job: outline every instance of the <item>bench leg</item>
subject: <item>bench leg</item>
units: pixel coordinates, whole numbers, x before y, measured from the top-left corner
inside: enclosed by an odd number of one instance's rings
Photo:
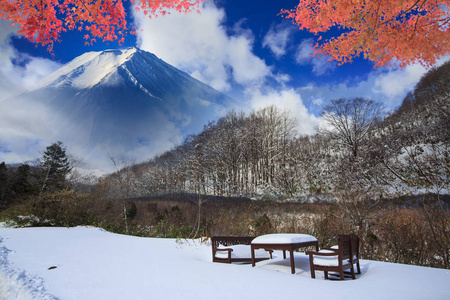
[[[340,280],[345,280],[344,274],[342,268],[339,273],[340,277]]]
[[[354,268],[352,263],[351,272],[352,279],[356,279],[355,274]]]
[[[315,271],[313,263],[313,258],[312,254],[309,254],[310,269],[311,273],[311,278],[315,278]]]

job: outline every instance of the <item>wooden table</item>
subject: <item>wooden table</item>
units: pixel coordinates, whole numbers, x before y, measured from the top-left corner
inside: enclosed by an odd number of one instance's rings
[[[318,252],[318,242],[316,238],[310,235],[302,234],[268,234],[256,238],[251,242],[251,246],[252,266],[255,267],[255,249],[261,249],[283,250],[283,258],[286,259],[286,251],[289,251],[290,257],[291,273],[295,275],[295,265],[293,251],[300,248],[304,247],[315,246]]]

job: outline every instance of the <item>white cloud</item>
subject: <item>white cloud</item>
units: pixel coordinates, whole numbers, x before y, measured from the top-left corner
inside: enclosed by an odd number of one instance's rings
[[[61,66],[59,63],[46,59],[33,57],[25,54],[19,53],[10,43],[10,37],[18,31],[15,27],[11,27],[9,22],[5,21],[0,21],[0,100],[18,93],[31,87],[39,80]]]
[[[278,58],[282,57],[286,53],[286,49],[290,36],[294,30],[297,30],[292,26],[286,26],[285,23],[280,23],[282,24],[273,25],[265,36],[262,42],[262,46],[269,48],[274,55]]]
[[[312,71],[317,77],[335,69],[337,64],[333,61],[329,61],[329,58],[324,56],[312,56],[313,52],[313,49],[311,45],[314,39],[304,39],[298,47],[296,53],[295,57],[297,64],[302,65],[312,65]]]
[[[1,100],[0,105],[2,108],[0,111],[0,161],[5,161],[8,163],[16,163],[34,159],[38,157],[40,152],[45,149],[45,147],[58,140],[58,129],[64,124],[64,120],[54,113],[47,107],[37,102],[31,101],[24,102],[20,100],[15,101]]]
[[[266,65],[265,61],[253,54],[254,35],[248,30],[242,29],[241,23],[236,24],[235,28],[231,29],[226,28],[223,24],[226,18],[224,10],[215,6],[211,1],[202,5],[200,16],[196,13],[184,14],[173,12],[167,16],[150,19],[141,13],[132,13],[135,19],[137,30],[138,47],[151,52],[170,64],[187,72],[194,77],[220,91],[229,91],[233,83],[237,83],[241,85],[252,85],[262,82],[267,76],[272,76],[270,66]]]
[[[281,110],[289,112],[292,117],[296,118],[298,122],[298,126],[297,130],[299,134],[313,134],[316,130],[317,126],[319,125],[318,120],[315,116],[310,114],[304,105],[300,94],[292,89],[286,89],[279,91],[272,89],[267,89],[266,91],[256,90],[246,92],[251,104],[252,109],[256,110],[274,105]]]
[[[115,118],[111,119],[111,112],[107,112],[103,115],[98,113],[98,109],[94,109],[81,113],[72,105],[70,111],[62,109],[59,101],[49,105],[44,99],[34,98],[17,97],[0,101],[0,160],[9,163],[19,163],[29,160],[33,160],[41,156],[43,150],[53,142],[62,141],[72,156],[83,159],[84,163],[80,168],[88,170],[98,169],[103,173],[113,171],[113,165],[108,155],[115,156],[128,160],[144,161],[181,143],[183,139],[181,131],[175,123],[157,109],[148,109],[135,118],[129,118],[125,107],[123,115],[116,112]]]
[[[390,69],[389,71],[380,73],[375,79],[374,86],[373,90],[388,99],[394,99],[400,97],[404,97],[407,92],[412,90],[419,80],[427,71],[422,65],[416,64],[414,65],[407,65],[404,69],[396,68]]]
[[[361,97],[370,99],[381,102],[389,109],[395,109],[400,105],[409,91],[412,91],[420,79],[428,70],[418,64],[406,66],[404,69],[393,67],[384,67],[371,71],[365,80],[356,80],[349,82],[344,82],[337,84],[312,84],[299,88],[298,91],[302,96],[304,101],[310,104],[309,110],[316,114],[320,113],[321,105],[332,99]],[[448,55],[437,62],[436,66],[440,65],[450,58]]]
[[[11,22],[2,20],[1,22],[0,20],[0,44],[2,44],[8,39],[9,39],[10,34],[13,34],[18,32],[17,28],[11,26]]]
[[[12,64],[11,59],[14,55],[14,50],[9,44],[9,39],[10,35],[16,32],[15,28],[10,26],[10,22],[0,20],[0,100],[11,95],[12,90],[16,90],[18,88],[14,82],[8,75],[13,68]]]
[[[6,21],[0,21],[0,108],[0,152],[0,161],[13,162],[22,162],[28,160],[35,159],[39,152],[46,147],[43,146],[55,141],[57,129],[63,120],[57,119],[55,115],[47,108],[40,104],[33,102],[26,103],[16,102],[12,103],[10,102],[6,103],[6,98],[17,94],[33,86],[39,80],[53,71],[60,67],[60,64],[50,60],[33,57],[18,52],[10,43],[10,37],[17,32],[16,28],[10,26],[10,23]],[[54,120],[53,126],[44,126],[46,120]]]
[[[413,64],[405,67],[406,68],[390,67],[385,67],[371,73],[368,80],[373,84],[372,91],[383,99],[386,105],[393,107],[399,105],[409,91],[412,91],[423,75],[424,76],[428,71],[428,69],[419,64]],[[443,57],[436,62],[435,66],[438,67],[450,59],[450,55]]]
[[[313,100],[313,104],[317,106],[321,106],[323,103],[323,99],[319,98]]]

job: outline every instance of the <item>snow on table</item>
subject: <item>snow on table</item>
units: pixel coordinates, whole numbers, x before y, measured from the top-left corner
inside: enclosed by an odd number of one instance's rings
[[[252,242],[252,244],[293,244],[311,242],[315,242],[318,240],[313,236],[305,234],[297,234],[289,233],[287,234],[269,234],[260,236],[255,238]]]

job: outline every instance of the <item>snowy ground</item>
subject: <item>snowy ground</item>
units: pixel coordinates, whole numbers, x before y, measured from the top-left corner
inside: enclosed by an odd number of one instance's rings
[[[428,268],[371,261],[361,261],[362,273],[356,280],[335,281],[323,280],[323,272],[317,272],[317,279],[311,279],[307,256],[302,253],[295,253],[296,274],[290,274],[289,259],[283,261],[280,251],[274,260],[257,263],[255,269],[249,264],[225,264],[211,263],[211,246],[192,241],[180,243],[173,239],[138,238],[110,233],[98,228],[77,227],[73,228],[0,228],[0,299],[188,299],[309,299],[450,299],[450,270]]]

